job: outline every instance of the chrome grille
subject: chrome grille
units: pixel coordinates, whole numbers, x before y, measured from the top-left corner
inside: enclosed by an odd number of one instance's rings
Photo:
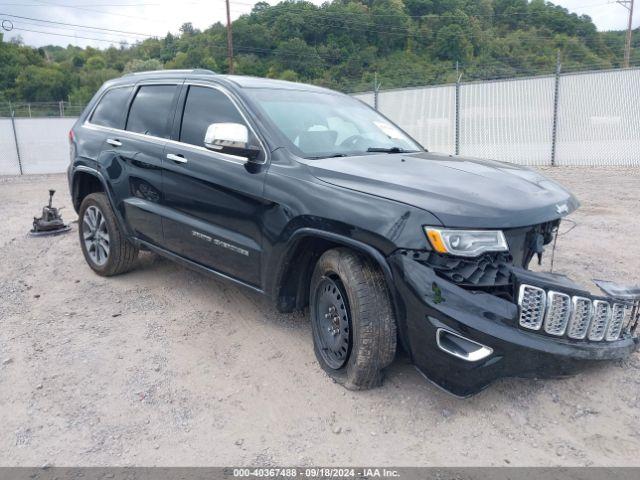
[[[586,337],[592,314],[593,309],[591,299],[584,297],[574,296],[572,300],[572,311],[567,332],[568,338],[577,339],[583,339]]]
[[[628,324],[626,324],[623,328],[626,333],[631,333],[633,337],[638,337],[640,334],[640,301],[637,301],[634,306],[631,313]]]
[[[529,285],[520,285],[518,304],[520,308],[519,324],[526,329],[539,330],[542,324],[545,311],[546,301],[546,293],[543,289]]]
[[[606,341],[614,341],[618,339],[624,326],[629,324],[631,320],[632,310],[632,306],[628,304],[615,303],[613,306],[611,320],[607,329],[605,337]]]
[[[553,291],[549,291],[547,295],[547,302],[546,313],[544,321],[544,331],[550,335],[561,336],[565,333],[571,310],[571,297],[563,293]]]
[[[519,288],[518,300],[519,312],[519,325],[525,329],[541,331],[547,334],[559,337],[564,336],[574,340],[605,341],[615,341],[624,336],[632,335],[637,336],[640,330],[638,323],[640,319],[640,302],[636,301],[632,303],[621,300],[593,299],[579,295],[573,296],[562,292],[544,289],[533,285],[521,284]]]
[[[600,300],[593,300],[594,309],[593,318],[589,330],[588,339],[594,341],[599,341],[603,339],[607,328],[608,323],[611,317],[611,307],[608,302]]]

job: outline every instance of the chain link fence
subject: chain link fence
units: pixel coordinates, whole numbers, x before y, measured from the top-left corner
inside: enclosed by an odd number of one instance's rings
[[[559,74],[537,77],[476,82],[361,93],[353,95],[373,106],[377,103],[379,110],[399,125],[430,150],[529,165],[613,165],[640,166],[640,67],[618,70]]]
[[[0,102],[0,117],[38,118],[45,117],[76,117],[80,115],[84,109],[85,105],[74,104],[64,101],[56,102]]]
[[[353,96],[377,108],[408,132],[431,151],[490,159],[529,165],[577,165],[590,166],[607,165],[640,166],[640,67],[619,70],[567,73],[535,77],[473,82],[358,93]],[[72,105],[66,102],[0,104],[0,175],[63,172],[68,164],[67,133],[85,105]]]

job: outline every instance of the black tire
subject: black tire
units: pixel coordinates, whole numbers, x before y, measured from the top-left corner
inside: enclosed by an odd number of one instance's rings
[[[387,285],[381,272],[370,260],[346,248],[337,248],[325,252],[317,262],[310,284],[310,311],[316,357],[321,366],[335,381],[352,390],[365,390],[381,385],[383,377],[383,369],[389,365],[395,357],[397,340],[396,323]]]
[[[127,272],[133,268],[138,255],[139,250],[128,240],[120,229],[117,220],[106,195],[102,193],[92,193],[84,198],[79,209],[78,228],[81,248],[88,265],[98,274],[102,276],[112,276]],[[86,246],[94,241],[95,235],[91,235],[92,230],[89,219],[85,219],[88,209],[94,214],[98,211],[104,220],[103,228],[108,235],[108,251],[103,248],[99,248],[100,253],[96,259],[96,246]],[[89,239],[84,238],[88,235]]]

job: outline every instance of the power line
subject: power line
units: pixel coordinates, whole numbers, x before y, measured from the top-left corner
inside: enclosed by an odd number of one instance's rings
[[[30,29],[14,27],[12,31],[22,31],[56,36],[74,38],[105,42],[113,44],[118,43],[132,46],[133,44],[129,42],[122,40],[119,41],[115,40],[110,40],[102,38],[95,38],[76,35],[56,33]]]
[[[128,42],[124,40],[108,39],[75,35],[50,32],[19,27],[14,27],[13,30],[18,31],[22,31],[50,35],[80,39],[98,41],[113,44],[115,43],[122,44],[134,47],[140,43],[139,41],[135,43]],[[235,50],[253,53],[269,54],[282,57],[298,57],[298,54],[289,54],[285,52],[279,52],[274,50],[234,45]],[[209,43],[207,47],[223,50],[227,48],[226,44],[221,44]],[[316,52],[319,58],[323,58],[323,55],[318,52]],[[326,57],[330,59],[334,57]]]
[[[10,14],[2,14],[10,17],[24,19],[51,24],[87,29],[125,34],[127,35],[147,37],[160,37],[160,35],[122,30],[104,28],[83,24],[76,24],[35,18]],[[405,33],[391,32],[369,27],[365,27],[362,32],[378,34],[392,35],[420,40],[431,40],[431,37],[414,34],[410,32],[406,29]],[[512,32],[519,34],[533,34],[536,38],[543,39],[558,39],[559,34],[545,35],[535,30],[528,30],[524,31]],[[616,43],[616,46],[620,46],[616,38],[604,38],[600,37],[599,40],[603,42],[610,49],[612,44]],[[463,36],[468,39],[479,37],[483,37],[486,33],[475,34],[465,32],[461,32],[453,36]],[[352,30],[344,25],[339,25],[330,22],[323,25],[326,27],[330,27],[346,29]],[[326,19],[315,19],[323,21]]]
[[[77,5],[65,5],[57,4],[52,2],[38,1],[40,6],[69,8],[106,15],[121,17],[125,18],[129,18],[159,23],[163,23],[163,20],[155,19],[148,17],[143,17],[124,14],[118,13],[109,12],[76,6]]]
[[[138,36],[153,37],[158,35],[156,35],[127,31],[92,26],[86,25],[69,23],[50,20],[39,19],[35,18],[5,13],[0,12],[0,15],[8,16],[8,17],[45,23],[65,26],[76,27],[87,29],[96,30],[119,33],[128,34]]]
[[[67,8],[102,7],[128,7],[151,6],[158,6],[167,5],[167,2],[136,2],[134,3],[98,3],[76,4],[71,5],[67,4],[59,4],[50,3],[50,5]],[[463,12],[470,17],[506,17],[517,16],[540,15],[550,13],[545,9],[538,11],[486,13],[469,13]],[[390,17],[397,16],[396,12],[391,14],[363,12],[342,12],[325,12],[328,13],[334,13],[338,15],[344,15],[382,17]],[[406,15],[406,17],[417,19],[423,19],[427,17],[436,18],[456,18],[456,15],[451,13],[428,13],[424,15]],[[14,3],[0,3],[0,6],[42,6],[38,3],[34,4]],[[193,0],[180,2],[182,4],[207,4],[210,0]],[[581,5],[582,8],[607,6],[610,2]],[[229,1],[232,4],[250,6],[255,6],[256,2]],[[292,5],[285,2],[281,2],[271,7],[288,8]],[[317,12],[324,7],[315,7]],[[556,7],[564,8],[557,5]]]
[[[51,25],[45,25],[25,20],[12,21],[15,30],[22,27],[29,28],[35,27],[39,29],[47,29],[42,32],[49,33],[56,33],[61,32],[66,33],[73,32],[74,35],[82,34],[83,35],[93,34],[100,35],[100,38],[118,43],[123,39],[127,39],[133,42],[138,42],[157,37],[147,37],[141,38],[131,35],[120,35],[113,33],[98,31],[88,30],[80,28]]]
[[[324,22],[324,27],[331,27],[352,30],[348,25],[354,25],[362,28],[364,32],[411,38],[419,40],[431,40],[431,37],[417,34],[410,31],[412,27],[394,25],[386,26],[384,30],[378,29],[376,25],[369,22],[364,22],[342,19],[336,22],[337,19],[318,17],[316,14],[341,15],[341,12],[334,12],[322,11],[319,9],[311,11],[289,11],[288,14],[303,16],[312,16],[314,21]],[[460,34],[453,36],[463,36],[467,38],[472,38],[483,37],[485,33],[476,34],[464,32],[460,32]],[[158,35],[143,33],[111,30],[120,33],[124,33],[141,36],[153,37]],[[285,10],[291,8],[290,4],[281,3],[272,7],[279,10]],[[66,24],[68,25],[99,30],[110,30],[97,27],[93,27],[82,25]],[[557,34],[549,35],[542,35],[538,33],[537,36],[542,39],[554,39]],[[361,13],[349,12],[344,12],[348,14],[362,15],[370,17],[377,15],[365,12]],[[80,7],[77,5],[66,5],[51,3],[44,5],[50,5],[73,8]],[[83,9],[84,10],[111,15],[111,12],[105,12],[97,10]],[[41,21],[49,23],[56,23],[52,21],[31,19],[37,21]],[[229,2],[239,4],[254,5],[250,3],[233,2]],[[450,14],[445,14],[446,17],[455,18]],[[127,17],[136,18],[143,18],[141,17],[134,17],[126,14]],[[123,16],[122,14],[112,14],[114,15]],[[57,23],[65,25],[62,21]],[[108,4],[102,4],[101,6],[105,6]],[[520,12],[511,12],[514,14]]]

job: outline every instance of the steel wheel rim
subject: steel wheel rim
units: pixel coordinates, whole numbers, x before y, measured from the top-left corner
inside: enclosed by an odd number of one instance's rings
[[[336,370],[342,368],[347,361],[351,350],[351,324],[347,298],[339,280],[324,276],[316,289],[314,333],[319,347],[320,354],[327,365],[331,368]]]
[[[89,206],[85,212],[83,218],[83,238],[86,251],[92,262],[99,266],[104,265],[108,260],[110,248],[110,239],[105,218],[99,208],[95,206]]]

